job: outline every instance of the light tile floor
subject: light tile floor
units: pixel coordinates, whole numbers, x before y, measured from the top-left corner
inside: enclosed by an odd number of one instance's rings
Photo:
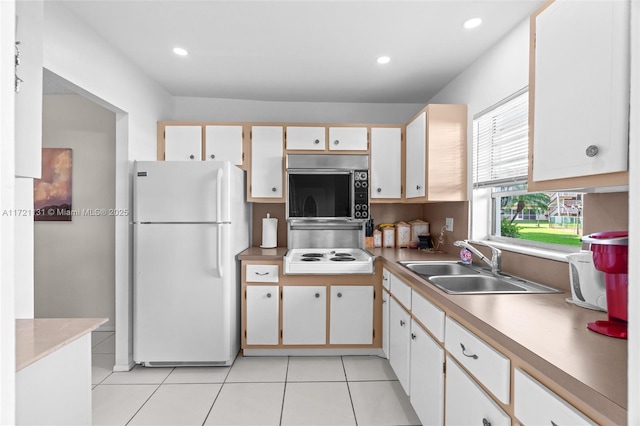
[[[306,425],[420,425],[419,421],[387,360],[371,356],[301,357],[238,357],[231,367],[146,368],[137,366],[130,372],[112,372],[115,356],[115,334],[111,332],[94,332],[92,336],[93,354],[93,425],[216,425],[221,426],[248,425],[252,426],[285,425],[301,426]]]

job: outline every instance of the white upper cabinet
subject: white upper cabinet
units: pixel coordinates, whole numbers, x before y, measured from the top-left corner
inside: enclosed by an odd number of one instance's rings
[[[426,193],[426,112],[423,112],[406,126],[406,199],[425,197]]]
[[[368,129],[365,127],[329,127],[329,150],[340,151],[351,150],[366,151],[368,148]]]
[[[316,150],[325,151],[325,127],[294,126],[286,127],[286,150]]]
[[[402,136],[400,128],[371,128],[371,165],[370,169],[371,189],[371,199],[400,199],[402,195],[402,181],[401,152]]]
[[[202,126],[196,125],[173,125],[164,127],[164,141],[165,155],[164,159],[167,161],[198,161],[202,159]]]
[[[238,125],[207,125],[205,128],[205,160],[210,161],[230,161],[233,165],[242,166],[243,162],[242,148],[243,144],[243,127]]]
[[[283,182],[283,126],[252,126],[251,151],[250,188],[249,192],[251,198],[281,199],[284,197]]]
[[[534,67],[530,84],[534,108],[531,118],[533,156],[532,181],[542,181],[627,171],[628,154],[629,76],[629,1],[575,1],[557,0],[538,14],[532,22],[535,27]]]

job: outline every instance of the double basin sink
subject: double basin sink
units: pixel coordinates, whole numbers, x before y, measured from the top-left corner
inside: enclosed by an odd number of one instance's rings
[[[524,293],[561,293],[561,291],[541,284],[503,273],[496,273],[471,265],[467,265],[460,262],[426,261],[399,261],[400,264],[422,277],[437,287],[449,294],[501,294]]]

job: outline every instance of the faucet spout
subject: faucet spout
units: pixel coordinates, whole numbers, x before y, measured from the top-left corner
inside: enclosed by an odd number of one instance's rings
[[[501,272],[501,250],[483,241],[478,241],[461,240],[453,242],[454,246],[458,247],[465,248],[474,254],[491,267],[492,273],[496,274]],[[491,260],[470,244],[476,244],[485,246],[490,248],[492,252]]]

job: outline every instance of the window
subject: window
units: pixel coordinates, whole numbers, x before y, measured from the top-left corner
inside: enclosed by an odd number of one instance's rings
[[[479,204],[488,206],[486,230],[491,239],[518,244],[558,249],[561,245],[566,248],[581,246],[583,205],[581,193],[569,192],[548,192],[528,193],[527,188],[528,162],[528,90],[525,88],[499,103],[476,115],[473,121],[473,169],[474,203],[485,198],[490,202]]]

